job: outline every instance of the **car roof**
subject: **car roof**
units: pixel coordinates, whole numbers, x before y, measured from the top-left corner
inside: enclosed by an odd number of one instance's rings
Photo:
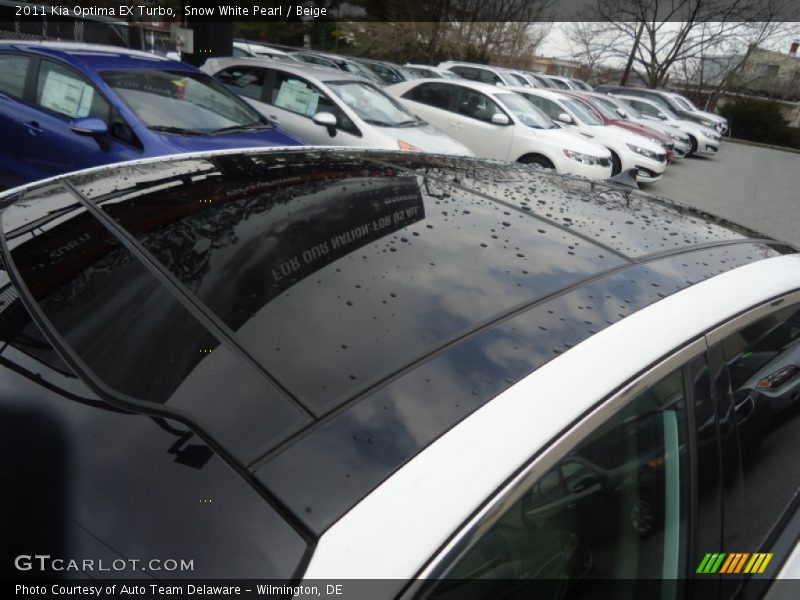
[[[245,57],[223,57],[212,59],[217,65],[223,68],[240,65],[245,66],[254,66],[279,70],[297,75],[315,79],[322,82],[333,81],[357,81],[361,82],[369,81],[362,77],[343,70],[316,65],[311,63],[276,61],[271,61],[267,63],[262,59]]]
[[[151,68],[177,70],[196,71],[194,67],[180,61],[175,61],[159,55],[142,51],[113,46],[81,43],[59,42],[44,41],[40,42],[16,41],[0,42],[0,50],[7,48],[25,52],[32,52],[61,59],[74,64],[80,64],[93,69],[116,68]]]
[[[521,378],[588,337],[637,310],[707,277],[792,249],[708,215],[623,188],[510,164],[419,154],[339,149],[215,151],[104,167],[29,186],[2,201],[20,200],[2,212],[5,264],[14,264],[15,280],[28,308],[50,323],[49,337],[73,369],[110,403],[182,418],[259,482],[292,518],[317,536],[414,455]],[[109,337],[117,340],[113,354],[95,352]],[[136,305],[136,322],[124,316]],[[62,300],[84,297],[83,305]]]

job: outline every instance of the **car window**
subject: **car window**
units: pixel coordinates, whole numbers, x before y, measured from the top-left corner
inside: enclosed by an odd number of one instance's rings
[[[572,98],[562,98],[563,104],[582,122],[589,125],[602,125],[603,121],[602,120],[591,107],[579,100]]]
[[[658,117],[659,109],[652,105],[648,103],[642,102],[635,100],[626,100],[643,114],[647,116]]]
[[[549,129],[557,127],[552,120],[537,107],[520,94],[512,93],[506,93],[495,96],[501,100],[504,105],[520,122],[529,127],[540,129]]]
[[[403,77],[398,74],[395,70],[381,64],[375,63],[366,63],[368,67],[378,75],[386,84],[390,85],[404,81]]]
[[[543,598],[591,598],[591,589],[580,579],[670,579],[684,577],[687,572],[687,531],[690,479],[688,452],[688,431],[683,373],[678,369],[647,389],[599,427],[529,489],[452,567],[433,592],[432,597],[473,597],[477,589],[487,595],[486,580],[503,580],[503,591],[510,592],[509,580],[536,579],[560,579],[559,588],[536,596]],[[638,598],[636,584],[620,588],[620,597]]]
[[[235,57],[248,57],[251,55],[246,51],[244,50],[234,46],[232,52],[232,56]]]
[[[800,304],[795,304],[767,316],[727,337],[721,344],[728,369],[743,465],[744,501],[741,548],[755,551],[761,547],[800,487],[800,420]]]
[[[458,91],[457,87],[451,85],[440,83],[425,83],[412,88],[405,93],[403,97],[413,101],[445,110],[449,110]]]
[[[214,79],[204,74],[187,71],[165,71],[154,69],[127,69],[116,71],[103,71],[101,75],[106,83],[113,89],[148,128],[167,133],[215,133],[226,129],[243,127],[264,128],[269,126],[254,109]]]
[[[107,122],[109,117],[109,105],[91,84],[74,71],[55,62],[48,60],[43,60],[40,67],[37,85],[36,103],[41,107],[52,111],[71,119],[87,117],[95,117]]]
[[[548,99],[535,95],[524,94],[525,98],[529,100],[533,105],[540,109],[552,120],[556,120],[561,113],[566,112],[554,102]]]
[[[22,98],[24,93],[24,88],[27,71],[30,61],[30,57],[14,54],[0,54],[0,92],[18,98]]]
[[[491,122],[492,118],[495,114],[505,114],[495,102],[487,96],[479,92],[465,88],[461,88],[459,97],[457,112],[462,115],[486,122]]]
[[[416,123],[417,119],[395,100],[371,83],[356,81],[344,81],[342,82],[327,82],[327,86],[333,93],[362,119],[366,122],[373,125],[390,127],[397,126],[404,126]]]
[[[280,71],[274,71],[271,99],[270,103],[279,108],[310,118],[319,112],[328,112],[337,117],[337,125],[340,129],[358,135],[359,133],[352,121],[336,103],[315,85],[305,79]]]
[[[266,69],[255,67],[235,66],[223,70],[216,74],[215,78],[233,92],[255,100],[261,100],[262,96],[263,86]]]
[[[494,72],[483,69],[478,69],[473,67],[459,66],[449,67],[449,70],[454,72],[466,79],[495,85],[503,81]]]

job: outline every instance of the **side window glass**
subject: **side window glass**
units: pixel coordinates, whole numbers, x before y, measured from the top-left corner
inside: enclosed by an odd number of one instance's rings
[[[582,579],[678,579],[686,576],[688,515],[690,480],[688,457],[688,432],[683,374],[680,369],[668,375],[613,415],[541,478],[458,560],[433,591],[432,597],[472,597],[477,590],[486,595],[486,580],[559,579],[559,584],[552,591],[544,586],[535,588],[542,598],[592,598],[592,588]],[[620,587],[620,597],[638,598],[635,582]],[[506,593],[511,589],[505,581],[502,588]]]
[[[483,94],[466,88],[462,88],[458,105],[458,113],[468,117],[474,118],[486,122],[491,122],[492,116],[496,114],[504,114],[495,102]]]
[[[271,100],[271,104],[277,107],[303,116],[310,117],[319,112],[318,108],[322,95],[317,88],[305,80],[276,70],[274,79]]]
[[[549,100],[538,96],[526,96],[532,103],[543,111],[549,117],[554,120],[558,119],[558,115],[564,112],[556,104]]]
[[[404,97],[417,102],[445,110],[450,110],[451,102],[455,89],[451,86],[445,84],[431,83],[426,83],[413,88],[406,93]]]
[[[494,85],[502,83],[499,77],[493,72],[481,69],[482,70],[477,70],[478,76],[478,81],[489,84]]]
[[[12,54],[0,54],[0,92],[18,98],[22,98],[24,91],[24,87],[28,68],[30,61],[30,57]]]
[[[261,100],[265,74],[265,69],[244,67],[231,67],[220,72],[214,77],[235,93],[242,95],[255,100]]]
[[[722,346],[728,368],[743,465],[744,509],[741,547],[746,550],[756,550],[762,546],[782,514],[791,504],[800,484],[800,468],[796,467],[800,450],[800,305],[796,304],[778,311],[740,330],[723,340]]]
[[[649,104],[635,101],[631,101],[635,108],[644,114],[648,116],[657,116],[658,112],[656,108]]]
[[[93,86],[75,72],[52,61],[44,60],[41,64],[38,79],[37,88],[36,103],[43,108],[50,110],[71,119],[87,117],[96,117],[107,123],[109,119],[109,106]]]
[[[478,79],[478,74],[475,68],[459,66],[455,66],[450,68],[451,71],[466,79],[473,80],[473,81]]]

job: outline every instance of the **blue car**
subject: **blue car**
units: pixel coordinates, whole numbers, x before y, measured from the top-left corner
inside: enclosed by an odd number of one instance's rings
[[[99,165],[168,154],[227,148],[265,146],[297,146],[302,141],[278,129],[247,104],[211,78],[192,66],[147,53],[112,47],[51,42],[10,42],[0,44],[0,187],[11,187],[62,173]]]

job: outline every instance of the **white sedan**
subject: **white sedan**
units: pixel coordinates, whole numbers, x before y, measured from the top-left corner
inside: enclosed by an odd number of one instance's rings
[[[561,172],[583,176],[593,179],[605,179],[611,176],[611,154],[602,146],[589,141],[564,129],[520,95],[508,89],[469,81],[444,81],[439,79],[405,81],[385,89],[412,112],[444,130],[472,150],[477,157],[536,164]]]
[[[586,105],[577,98],[565,95],[555,91],[535,89],[521,89],[517,90],[550,117],[574,128],[576,132],[608,148],[611,152],[614,176],[624,170],[634,169],[636,173],[636,180],[640,182],[652,182],[658,180],[666,169],[666,155],[663,147],[642,136],[618,127],[608,126]]]
[[[371,82],[343,71],[310,65],[242,58],[211,58],[201,68],[234,92],[239,94],[267,118],[311,145],[355,146],[391,150],[405,150],[465,156],[474,156],[469,149],[448,135],[416,117]]]

